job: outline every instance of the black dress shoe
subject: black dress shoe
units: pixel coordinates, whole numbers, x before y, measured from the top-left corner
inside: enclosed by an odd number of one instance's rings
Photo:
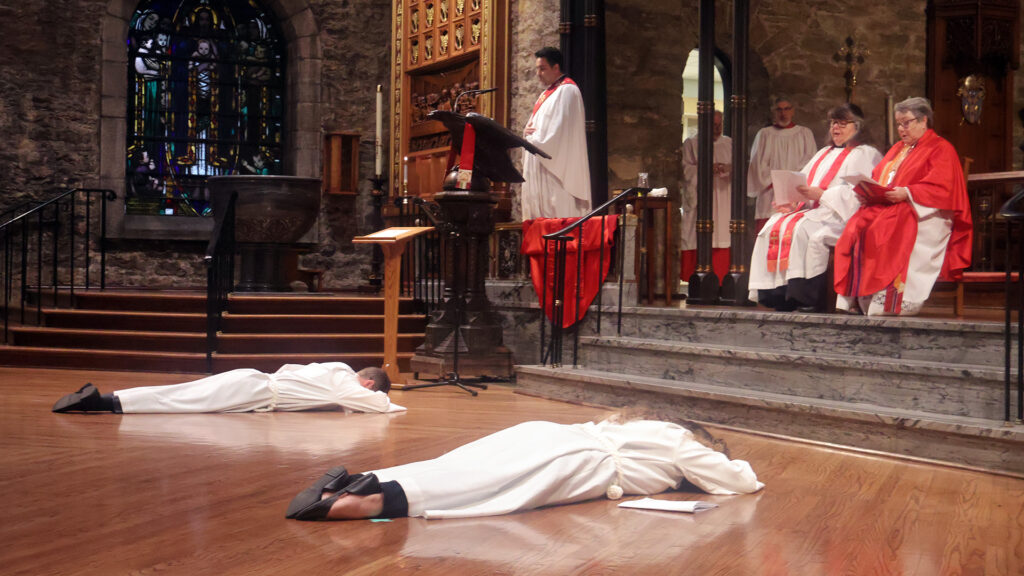
[[[336,493],[326,498],[322,498],[322,492],[317,495],[317,500],[310,500],[310,488],[302,492],[292,501],[286,514],[286,518],[307,521],[325,520],[333,504],[344,494],[367,495],[383,492],[378,479],[374,474],[358,474],[349,477],[350,482]]]
[[[67,395],[59,399],[53,406],[52,411],[56,413],[62,413],[72,411],[100,411],[104,410],[100,397],[100,392],[90,382],[76,392]]]
[[[301,510],[320,500],[325,491],[335,491],[339,490],[348,484],[351,478],[344,466],[338,466],[329,470],[320,478],[309,487],[301,492],[293,499],[288,508],[286,514],[286,518],[291,518]]]

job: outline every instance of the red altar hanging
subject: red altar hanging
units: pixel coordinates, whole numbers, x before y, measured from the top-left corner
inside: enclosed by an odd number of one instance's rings
[[[617,223],[617,216],[594,217],[583,224],[583,237],[582,270],[579,275],[581,284],[578,296],[580,311],[580,320],[584,317],[608,273],[611,259],[611,248]],[[544,270],[545,262],[544,235],[556,232],[575,222],[578,218],[539,218],[523,222],[523,233],[522,254],[529,257],[532,281],[539,300],[544,302],[546,315],[552,320],[554,307],[555,259],[555,241],[548,242],[547,269]],[[572,233],[574,238],[567,243],[565,270],[564,292],[557,298],[564,302],[562,327],[566,328],[576,323],[577,305],[576,281],[579,250],[579,229]],[[604,234],[602,239],[602,218],[604,222]],[[601,255],[598,250],[603,250],[603,268]]]

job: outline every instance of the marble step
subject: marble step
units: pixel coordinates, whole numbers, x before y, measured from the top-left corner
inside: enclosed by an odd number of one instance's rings
[[[921,460],[933,461],[1024,476],[1024,425],[1003,423],[1001,415],[995,419],[956,416],[862,402],[847,402],[821,398],[803,397],[763,390],[742,389],[687,380],[616,374],[598,369],[555,368],[540,366],[516,366],[517,390],[522,393],[569,402],[628,408],[627,415],[668,419],[689,419],[751,431],[881,452]],[[632,366],[642,367],[643,361],[633,361]]]
[[[762,348],[632,338],[580,337],[581,355],[579,365],[589,370],[618,373],[628,370],[631,375],[678,381],[694,381],[750,393],[777,393],[799,398],[898,407],[902,409],[955,416],[995,419],[1002,418],[1005,409],[1003,369],[981,365],[961,364],[953,365],[936,362],[833,353],[817,353],[773,351]]]
[[[746,348],[809,353],[842,354],[971,365],[981,365],[1000,368],[1004,365],[1004,324],[999,322],[969,322],[953,320],[913,318],[868,318],[864,316],[785,313],[729,308],[682,309],[630,307],[624,310],[620,335],[614,313],[606,313],[601,325],[601,335],[660,339],[678,342],[697,342]]]

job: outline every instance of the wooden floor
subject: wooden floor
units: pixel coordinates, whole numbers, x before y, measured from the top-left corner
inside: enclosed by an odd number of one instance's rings
[[[289,500],[328,467],[340,463],[356,471],[433,457],[463,443],[521,421],[543,419],[567,423],[604,417],[608,411],[516,395],[509,388],[493,387],[476,398],[451,388],[393,392],[393,400],[410,408],[406,414],[275,413],[208,415],[56,415],[49,410],[56,398],[90,380],[102,390],[177,382],[182,375],[15,369],[0,369],[0,490],[0,574],[179,574],[192,575],[365,574],[478,575],[507,574],[865,575],[1024,574],[1024,480],[848,452],[721,430],[735,457],[747,459],[768,487],[757,495],[728,497],[671,492],[666,498],[711,500],[721,507],[694,516],[626,510],[607,499],[493,518],[458,520],[399,519],[388,522],[300,523],[282,518]]]

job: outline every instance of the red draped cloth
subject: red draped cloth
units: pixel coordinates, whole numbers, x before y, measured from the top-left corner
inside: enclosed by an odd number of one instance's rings
[[[717,275],[720,284],[724,276],[729,271],[731,259],[731,248],[712,248],[712,271]],[[680,280],[688,282],[696,268],[697,260],[697,250],[680,250]]]
[[[579,298],[580,314],[578,319],[582,319],[608,273],[611,259],[611,248],[617,223],[615,215],[589,219],[582,227],[583,235]],[[545,253],[543,236],[558,231],[575,222],[579,218],[538,218],[523,222],[522,254],[529,257],[532,281],[539,300],[544,302],[545,312],[549,319],[553,319],[555,275],[555,241],[548,242],[547,267],[545,271]],[[573,232],[573,239],[567,242],[564,288],[563,294],[557,296],[563,303],[563,329],[572,325],[577,321],[576,302],[577,261],[580,249],[579,230]],[[604,234],[602,235],[602,218],[604,222]],[[603,250],[603,268],[601,254]]]
[[[835,291],[846,296],[867,296],[885,289],[893,289],[900,293],[905,280],[911,252],[916,242],[918,223],[917,214],[910,202],[863,205],[847,223],[835,249]],[[899,166],[890,187],[908,187],[916,204],[951,211],[953,223],[940,276],[942,280],[954,280],[962,276],[962,271],[971,263],[972,229],[969,201],[959,157],[951,144],[929,129],[918,141]],[[886,166],[902,151],[905,143],[897,142],[873,171],[873,179],[879,181]]]

